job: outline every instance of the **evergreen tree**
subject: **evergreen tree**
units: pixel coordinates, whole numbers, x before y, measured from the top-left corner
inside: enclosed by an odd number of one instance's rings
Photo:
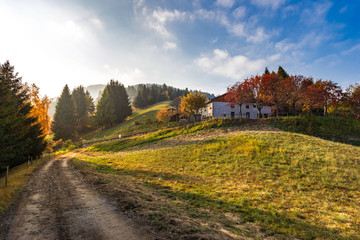
[[[278,72],[277,71],[278,75],[284,79],[288,78],[289,76],[287,72],[280,66],[279,65]]]
[[[117,81],[111,80],[107,87],[110,99],[112,100],[114,106],[115,116],[116,116],[115,123],[120,123],[126,119],[126,117],[130,116],[132,112],[132,111],[127,93],[125,88],[123,84],[121,84]]]
[[[114,104],[111,98],[110,97],[108,89],[107,90],[107,86],[104,90],[97,106],[96,115],[95,114],[96,123],[103,128],[103,127],[107,127],[111,126],[115,123],[116,119],[115,108]]]
[[[64,140],[72,138],[74,135],[76,123],[76,119],[74,102],[72,96],[70,95],[70,91],[68,85],[65,86],[55,108],[54,121],[53,120],[52,130],[54,133],[54,140],[62,139]]]
[[[72,93],[72,97],[74,101],[75,111],[76,124],[76,128],[79,132],[83,132],[87,127],[89,114],[88,113],[88,102],[85,91],[83,87],[84,86],[80,86],[76,88],[75,88]]]
[[[13,166],[27,161],[29,155],[33,157],[39,156],[45,147],[44,137],[42,133],[40,124],[37,122],[37,118],[31,116],[32,105],[30,103],[30,98],[26,88],[22,83],[20,78],[8,61],[1,65],[0,66],[0,100],[1,104],[0,109],[0,170],[6,166]]]
[[[134,100],[134,106],[138,108],[142,108],[146,106],[147,98],[148,97],[144,94],[146,94],[146,89],[145,91],[146,86],[144,85],[139,85],[138,89],[137,94]]]
[[[91,116],[94,113],[95,109],[94,101],[89,91],[86,91],[87,107],[88,114]]]
[[[264,73],[264,76],[266,74],[270,74],[270,72],[266,66]]]

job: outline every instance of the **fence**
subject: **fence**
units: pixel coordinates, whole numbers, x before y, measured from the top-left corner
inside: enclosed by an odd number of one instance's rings
[[[6,166],[6,170],[3,173],[4,177],[4,181],[2,182],[0,177],[0,188],[3,188],[8,186],[9,184],[9,175],[11,172],[10,166]],[[50,152],[49,153],[43,154],[41,157],[34,159],[33,158],[29,156],[27,161],[26,163],[28,169],[32,164],[33,166],[34,161],[41,160],[45,160],[46,158],[51,159],[52,155]],[[1,178],[1,173],[0,176]],[[14,167],[16,167],[15,165]]]

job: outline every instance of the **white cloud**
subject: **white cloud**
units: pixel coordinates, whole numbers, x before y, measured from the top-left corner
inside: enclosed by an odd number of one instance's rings
[[[155,10],[154,9],[150,15],[149,12],[146,6],[144,6],[144,3],[135,2],[134,9],[135,14],[139,21],[140,21],[145,24],[152,29],[153,29],[163,37],[168,38],[172,37],[172,35],[166,26],[168,22],[179,20],[183,20],[186,18],[187,14],[186,12],[180,11],[176,9],[174,10],[170,10],[159,8]]]
[[[236,0],[217,0],[215,3],[215,5],[220,6],[226,8],[230,8],[234,5],[235,1]]]
[[[360,44],[358,44],[354,46],[349,49],[342,52],[343,55],[347,55],[356,51],[359,51],[360,49]]]
[[[173,42],[165,42],[164,47],[163,45],[164,49],[176,49],[177,48],[177,44]]]
[[[281,58],[279,54],[271,56],[265,59],[252,60],[247,57],[242,55],[232,56],[226,50],[214,49],[212,56],[202,56],[196,59],[195,63],[200,69],[209,73],[237,80],[240,80],[247,76],[261,72],[269,63],[277,61]]]
[[[309,25],[315,25],[313,24],[320,25],[326,23],[326,17],[327,13],[332,6],[334,4],[330,2],[313,2],[311,8],[304,9],[301,18],[302,21]]]
[[[239,19],[245,17],[246,13],[246,7],[244,6],[240,6],[234,10],[233,13],[234,18]]]
[[[273,9],[274,10],[278,8],[286,2],[286,0],[251,0],[251,3],[257,6],[262,7],[269,7]]]

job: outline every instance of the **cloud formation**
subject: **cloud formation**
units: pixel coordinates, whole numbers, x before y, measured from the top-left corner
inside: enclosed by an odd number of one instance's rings
[[[202,56],[196,59],[195,64],[202,70],[209,73],[217,75],[222,76],[236,80],[240,80],[249,75],[262,72],[265,67],[271,62],[277,61],[280,57],[280,55],[275,55],[271,56],[266,59],[262,59],[252,60],[245,56],[241,55],[231,56],[227,50],[214,49],[211,56]]]

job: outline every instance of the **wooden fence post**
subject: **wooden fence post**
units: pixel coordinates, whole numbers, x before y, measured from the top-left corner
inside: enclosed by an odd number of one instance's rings
[[[6,169],[5,182],[5,186],[9,185],[8,184],[8,179],[9,171],[9,167],[8,165]]]

